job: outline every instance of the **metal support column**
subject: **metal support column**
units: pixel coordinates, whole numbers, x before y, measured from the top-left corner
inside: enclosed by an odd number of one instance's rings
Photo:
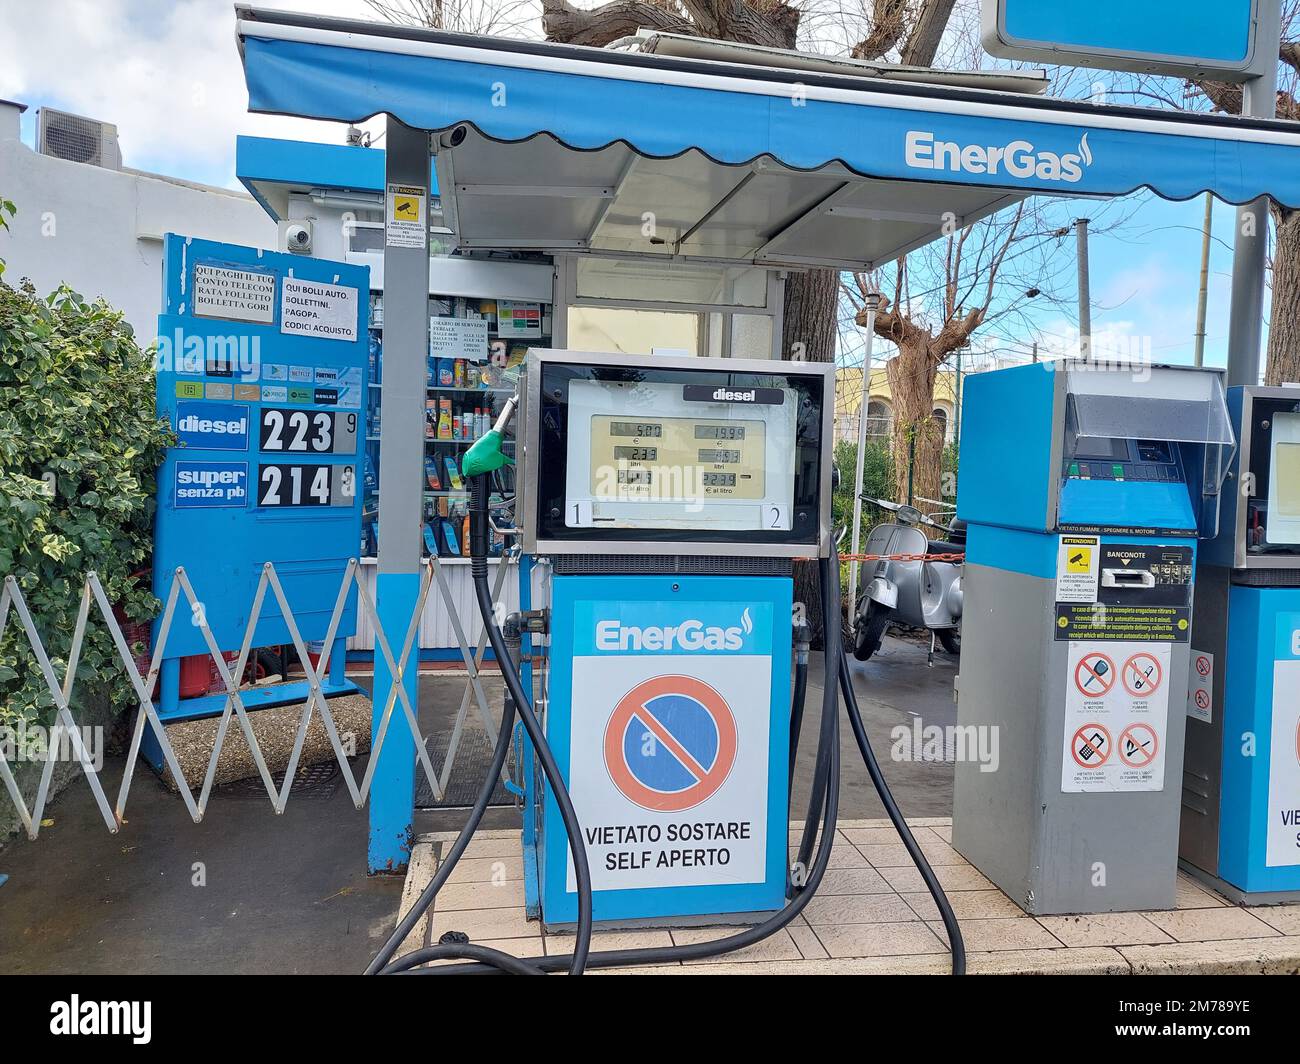
[[[381,383],[383,445],[380,450],[379,481],[380,494],[376,610],[387,637],[401,640],[419,599],[420,583],[423,451],[429,318],[428,189],[430,170],[430,136],[388,117],[385,148],[386,217],[392,217],[395,186],[423,191],[423,234],[419,240],[386,238],[384,252],[384,370]],[[415,742],[403,714],[394,715],[376,767],[370,799],[368,865],[371,872],[402,870],[409,862],[415,786]],[[395,680],[385,661],[376,654],[373,695],[373,721],[376,730]],[[418,707],[418,649],[401,679],[413,707]]]
[[[1259,383],[1269,209],[1267,196],[1237,208],[1228,347],[1227,387]],[[1278,59],[1273,42],[1279,41],[1281,34],[1281,5],[1275,0],[1266,0],[1260,7],[1259,47],[1273,49],[1274,53],[1261,75],[1243,84],[1242,116],[1268,119],[1275,117],[1278,82]]]
[[[859,552],[861,527],[865,448],[868,436],[867,432],[875,321],[881,297],[878,293],[871,292],[866,295],[867,320],[860,400],[854,486],[854,501],[851,546],[851,555],[849,583],[851,600],[850,619],[852,627],[857,628],[857,611],[859,562],[856,557]]]

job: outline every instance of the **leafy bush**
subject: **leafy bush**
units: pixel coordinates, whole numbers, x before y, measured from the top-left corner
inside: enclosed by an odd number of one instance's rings
[[[833,527],[844,525],[851,529],[854,499],[853,494],[856,466],[857,444],[853,441],[839,441],[835,447],[835,462],[840,474],[838,490],[833,494]],[[889,447],[868,440],[864,453],[863,493],[869,497],[889,500],[893,498],[894,485],[892,455]],[[872,526],[884,518],[885,511],[864,502],[862,513],[863,539]],[[846,554],[850,548],[847,538],[841,549]]]
[[[110,602],[120,607],[129,620],[150,620],[158,608],[147,578],[133,580],[132,575],[147,567],[151,545],[156,471],[172,438],[166,421],[156,418],[151,354],[141,349],[121,315],[101,300],[89,302],[65,286],[41,300],[28,281],[16,289],[0,280],[0,578],[12,574],[18,581],[61,680],[87,572],[97,572]],[[0,726],[51,722],[54,705],[13,612],[0,643]],[[133,703],[133,691],[121,668],[111,639],[94,606],[77,672],[76,692],[106,698],[119,708]]]

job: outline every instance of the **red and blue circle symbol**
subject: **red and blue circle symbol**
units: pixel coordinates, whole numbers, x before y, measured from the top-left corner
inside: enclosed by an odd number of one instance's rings
[[[724,698],[711,686],[696,678],[680,675],[667,675],[644,680],[629,691],[617,704],[606,725],[603,748],[607,771],[617,788],[634,804],[653,811],[676,812],[693,808],[715,794],[727,778],[736,760],[737,730],[734,717]]]

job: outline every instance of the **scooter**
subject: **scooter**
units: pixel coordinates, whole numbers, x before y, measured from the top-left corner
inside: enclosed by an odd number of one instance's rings
[[[863,564],[853,632],[853,653],[856,660],[867,661],[879,648],[887,628],[894,623],[930,630],[932,636],[928,663],[932,665],[936,639],[950,655],[960,654],[960,623],[962,611],[962,561],[885,560]],[[955,518],[951,525],[941,524],[912,506],[863,496],[863,500],[894,514],[897,520],[876,525],[867,538],[864,554],[886,556],[940,554],[965,556],[965,522]],[[922,525],[943,534],[943,538],[930,539]]]

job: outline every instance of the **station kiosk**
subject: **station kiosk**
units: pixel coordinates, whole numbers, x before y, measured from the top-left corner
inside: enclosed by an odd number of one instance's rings
[[[968,524],[963,650],[958,687],[959,727],[988,729],[999,753],[997,764],[958,762],[955,781],[953,845],[1030,914],[1083,913],[1172,907],[1174,903],[1195,564],[1199,540],[1217,534],[1220,487],[1234,447],[1219,373],[1163,366],[1126,369],[1079,363],[1023,366],[970,377],[964,399],[958,513]]]

